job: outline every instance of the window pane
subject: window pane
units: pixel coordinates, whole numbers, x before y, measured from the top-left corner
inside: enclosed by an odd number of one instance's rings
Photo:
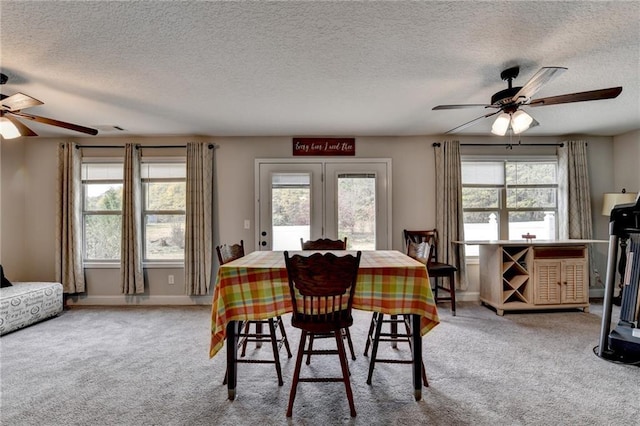
[[[494,212],[464,212],[463,216],[464,220],[464,232],[465,240],[498,240],[499,238],[498,211]],[[479,253],[479,247],[476,245],[467,245],[465,248],[465,252],[467,256],[477,256]]]
[[[123,163],[82,163],[82,180],[123,180]]]
[[[84,246],[85,259],[90,260],[116,260],[120,258],[121,243],[120,239],[121,231],[121,215],[85,215],[84,222]]]
[[[186,167],[185,163],[143,163],[141,166],[141,178],[144,179],[173,178],[186,178]]]
[[[552,240],[556,238],[555,225],[555,212],[525,211],[526,212],[510,212],[508,216],[509,222],[509,234],[508,238],[515,240],[523,239],[522,235],[526,234],[535,235],[537,240]]]
[[[464,222],[465,240],[494,240],[499,239],[498,212],[463,212]]]
[[[85,211],[121,211],[122,205],[122,194],[123,184],[114,183],[112,184],[84,184],[85,197],[84,198],[84,207]]]
[[[499,204],[500,190],[496,188],[476,188],[464,187],[462,190],[462,199],[464,208],[498,208]]]
[[[462,184],[485,184],[502,185],[504,182],[504,169],[503,162],[474,162],[472,161],[468,162],[466,161],[462,163],[461,171],[462,173]]]
[[[273,250],[285,250],[300,249],[300,237],[307,241],[310,237],[311,213],[311,175],[307,173],[276,173],[271,176],[272,196],[272,227],[273,233],[272,246]]]
[[[151,182],[144,185],[145,189],[146,210],[186,210],[186,182]]]
[[[507,162],[506,167],[506,181],[507,185],[516,185],[535,184],[539,185],[544,184],[555,184],[557,180],[556,177],[556,162]]]
[[[145,260],[179,260],[184,258],[184,247],[185,215],[170,215],[152,214],[145,216]]]
[[[354,250],[375,250],[376,242],[376,210],[375,187],[376,180],[375,175],[351,175],[338,175],[338,238],[343,239],[347,237],[348,248]]]
[[[556,205],[556,188],[507,188],[507,208],[550,208],[555,209]]]

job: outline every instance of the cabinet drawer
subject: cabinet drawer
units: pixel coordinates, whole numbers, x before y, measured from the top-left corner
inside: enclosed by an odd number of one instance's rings
[[[533,251],[534,251],[534,259],[555,259],[578,258],[585,258],[585,247],[578,246],[580,247],[535,247]]]

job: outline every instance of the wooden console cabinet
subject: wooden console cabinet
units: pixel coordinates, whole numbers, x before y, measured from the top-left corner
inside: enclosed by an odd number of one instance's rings
[[[588,244],[607,242],[598,240],[579,240],[537,241],[532,242],[504,241],[465,241],[465,244],[479,244],[480,280],[480,298],[482,303],[495,308],[498,315],[503,315],[505,311],[579,308],[588,313],[589,307],[589,283]]]

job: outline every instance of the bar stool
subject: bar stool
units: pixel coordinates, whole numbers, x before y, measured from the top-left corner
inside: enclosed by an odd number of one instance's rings
[[[288,358],[292,357],[282,317],[279,316],[265,320],[253,320],[245,321],[240,327],[240,331],[238,335],[238,350],[241,350],[240,357],[235,361],[238,363],[270,363],[275,365],[279,386],[283,386],[283,380],[279,355],[279,351],[284,344],[287,352]],[[216,249],[220,265],[223,265],[244,256],[244,251],[243,240],[238,244],[217,246]],[[273,351],[273,359],[245,359],[247,343],[256,343],[256,347],[261,347],[263,343],[270,343]],[[227,384],[228,374],[226,371],[223,381],[223,385]],[[276,334],[276,330],[280,331],[279,339]],[[255,332],[251,332],[251,326],[255,328]],[[267,332],[262,328],[266,326]]]
[[[392,343],[392,347],[396,348],[398,343],[407,343],[410,349],[412,349],[411,341],[412,335],[409,315],[391,315],[386,319],[384,313],[374,312],[371,321],[364,353],[364,357],[368,355],[369,346],[372,349],[367,380],[367,384],[371,385],[373,372],[376,363],[412,364],[414,359],[404,359],[378,358],[379,342],[388,342]],[[422,377],[425,388],[429,386],[426,374],[426,369],[422,361]],[[389,324],[389,331],[382,332],[383,324]],[[404,327],[404,332],[399,332],[398,327],[401,323]]]

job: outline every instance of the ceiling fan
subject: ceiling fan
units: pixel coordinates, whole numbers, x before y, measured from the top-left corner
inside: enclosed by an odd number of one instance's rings
[[[531,97],[540,90],[542,86],[566,71],[565,67],[542,67],[523,87],[512,87],[512,81],[519,75],[519,67],[515,66],[504,70],[500,75],[503,80],[508,81],[508,88],[495,93],[491,98],[491,104],[473,104],[439,105],[432,109],[436,110],[484,107],[496,110],[454,128],[445,133],[455,133],[471,126],[483,119],[499,114],[492,126],[491,132],[497,135],[505,135],[509,129],[515,134],[519,134],[532,127],[540,125],[535,119],[520,108],[524,106],[537,107],[542,106],[614,98],[621,93],[623,87],[617,87],[574,93],[535,99]]]
[[[92,135],[96,135],[99,130],[70,123],[36,115],[25,113],[21,110],[31,107],[44,104],[42,102],[32,97],[22,93],[18,93],[8,96],[0,93],[0,133],[4,139],[11,139],[20,136],[36,136],[38,135],[17,118],[34,121]],[[5,84],[8,79],[7,75],[0,73],[0,85]]]

